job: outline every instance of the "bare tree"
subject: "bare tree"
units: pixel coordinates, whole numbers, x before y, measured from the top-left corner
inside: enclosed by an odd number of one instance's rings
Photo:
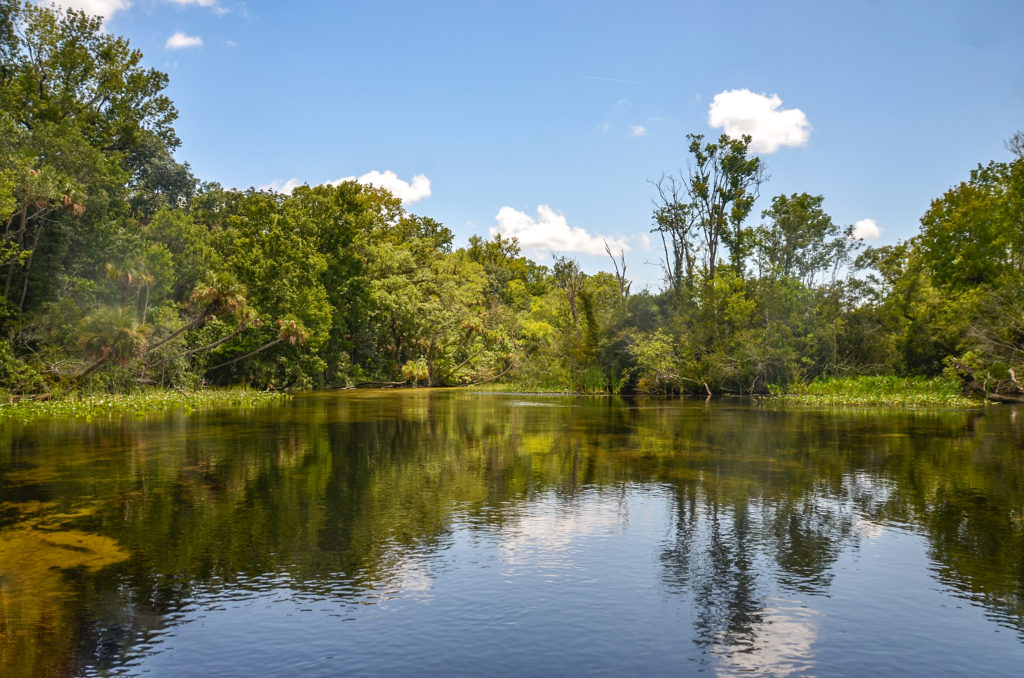
[[[556,259],[553,266],[553,275],[556,285],[565,293],[570,309],[575,334],[579,336],[579,322],[577,306],[577,300],[583,289],[583,283],[586,276],[581,270],[577,262],[573,259],[568,259],[563,256]]]
[[[624,299],[629,297],[631,282],[625,278],[626,266],[624,258],[624,251],[620,250],[618,261],[613,254],[607,241],[604,240],[605,249],[612,261],[615,272],[615,276],[619,286],[620,292],[620,296]],[[621,272],[620,269],[620,262],[621,264]]]

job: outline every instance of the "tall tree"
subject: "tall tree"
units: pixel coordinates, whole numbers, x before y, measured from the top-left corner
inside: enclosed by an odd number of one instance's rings
[[[845,233],[822,208],[823,196],[812,196],[806,193],[794,194],[790,196],[780,195],[773,198],[770,207],[762,212],[765,223],[754,230],[752,243],[755,262],[761,275],[776,278],[796,278],[809,287],[814,285],[821,274],[830,274],[834,280],[840,266],[847,262],[854,246],[849,228]]]
[[[142,67],[142,53],[130,47],[127,39],[104,32],[100,19],[78,11],[38,6],[28,2],[4,2],[0,14],[0,123],[7,137],[0,165],[7,175],[0,185],[7,193],[0,201],[5,210],[4,247],[7,262],[5,299],[20,310],[31,297],[30,286],[52,282],[58,277],[52,267],[64,265],[63,254],[73,247],[79,260],[88,261],[94,252],[101,253],[112,238],[98,237],[99,231],[110,228],[108,211],[120,211],[143,145],[150,148],[149,155],[166,157],[179,143],[171,125],[178,113],[162,91],[168,82],[166,74]]]
[[[738,140],[723,134],[717,142],[704,142],[704,135],[688,134],[692,163],[685,177],[672,178],[662,180],[655,215],[656,231],[670,234],[674,250],[667,254],[673,259],[665,265],[676,278],[683,269],[689,269],[689,259],[695,251],[702,257],[707,283],[714,283],[721,247],[727,248],[733,267],[742,275],[744,262],[750,251],[750,234],[742,226],[758,196],[759,188],[765,179],[764,165],[758,157],[748,155],[751,137],[745,135]]]

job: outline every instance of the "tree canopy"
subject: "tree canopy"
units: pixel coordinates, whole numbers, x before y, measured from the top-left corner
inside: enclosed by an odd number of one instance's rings
[[[611,250],[614,273],[587,273],[568,255],[556,253],[549,268],[524,256],[515,238],[473,236],[461,247],[448,228],[430,217],[413,214],[389,191],[357,183],[297,187],[290,195],[202,183],[176,158],[175,107],[165,93],[168,75],[144,66],[141,53],[83,12],[9,1],[0,5],[0,254],[4,269],[0,321],[0,387],[12,394],[41,394],[63,389],[129,390],[147,384],[180,387],[235,383],[280,388],[397,384],[453,385],[503,380],[521,388],[668,393],[762,392],[829,374],[936,374],[949,367],[969,368],[1001,388],[1020,389],[1017,378],[1024,368],[1024,155],[1020,131],[1006,143],[1012,159],[983,164],[932,202],[915,237],[895,245],[867,248],[827,213],[825,196],[797,193],[772,196],[758,219],[753,210],[768,179],[763,161],[750,152],[751,138],[689,136],[687,169],[658,180],[650,229],[661,238],[665,289],[634,291]]]

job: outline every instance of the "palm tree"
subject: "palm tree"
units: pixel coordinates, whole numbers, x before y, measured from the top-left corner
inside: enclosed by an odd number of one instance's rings
[[[154,277],[144,270],[136,270],[132,268],[122,269],[111,263],[107,263],[105,267],[106,277],[114,283],[121,291],[122,302],[126,303],[128,292],[133,288],[135,292],[134,306],[137,310],[143,287],[145,289],[145,295],[140,322],[145,323],[149,302],[150,288],[155,281]]]
[[[105,307],[97,310],[87,316],[84,322],[80,346],[95,362],[78,376],[84,377],[111,361],[123,365],[135,358],[141,357],[146,351],[147,342],[143,327],[136,320],[134,309],[126,307]]]
[[[170,341],[185,332],[201,326],[218,315],[237,315],[243,312],[247,305],[244,287],[228,274],[217,274],[212,280],[207,283],[197,286],[190,297],[190,302],[198,308],[197,314],[192,320],[159,341],[149,346],[148,351],[152,351]]]
[[[199,353],[211,350],[237,336],[250,326],[257,326],[261,325],[261,321],[249,308],[244,308],[236,314],[239,316],[239,323],[236,329],[224,336],[206,345],[187,350],[175,355],[146,366],[148,370],[160,366],[172,361]]]
[[[294,318],[278,320],[279,331],[277,337],[254,350],[208,369],[213,370],[238,362],[278,344],[284,342],[296,345],[304,343],[308,338],[308,331],[300,320]]]

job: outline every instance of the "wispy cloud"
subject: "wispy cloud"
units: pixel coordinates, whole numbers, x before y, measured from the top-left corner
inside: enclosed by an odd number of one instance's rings
[[[216,0],[167,0],[167,1],[181,6],[196,5],[202,7],[208,8],[220,15],[228,13],[228,9],[219,5]]]
[[[708,121],[712,127],[721,128],[730,136],[736,138],[746,135],[752,136],[751,149],[754,153],[772,153],[784,146],[797,147],[805,145],[809,139],[811,126],[804,112],[799,109],[781,109],[782,101],[776,94],[768,95],[755,93],[746,89],[724,91],[715,95],[709,108]]]
[[[632,137],[637,137],[644,136],[647,131],[646,127],[639,125],[634,125],[630,127],[629,136]]]
[[[191,36],[179,31],[170,36],[165,43],[165,48],[170,49],[180,49],[198,47],[203,44],[201,36]]]
[[[516,237],[523,248],[531,251],[537,256],[544,256],[550,251],[599,255],[605,255],[605,240],[613,250],[628,252],[630,248],[626,238],[615,238],[593,235],[581,227],[569,225],[564,215],[543,204],[538,206],[536,216],[532,216],[508,206],[503,206],[496,216],[497,226],[489,228],[489,232],[492,237],[498,234],[510,237]]]

